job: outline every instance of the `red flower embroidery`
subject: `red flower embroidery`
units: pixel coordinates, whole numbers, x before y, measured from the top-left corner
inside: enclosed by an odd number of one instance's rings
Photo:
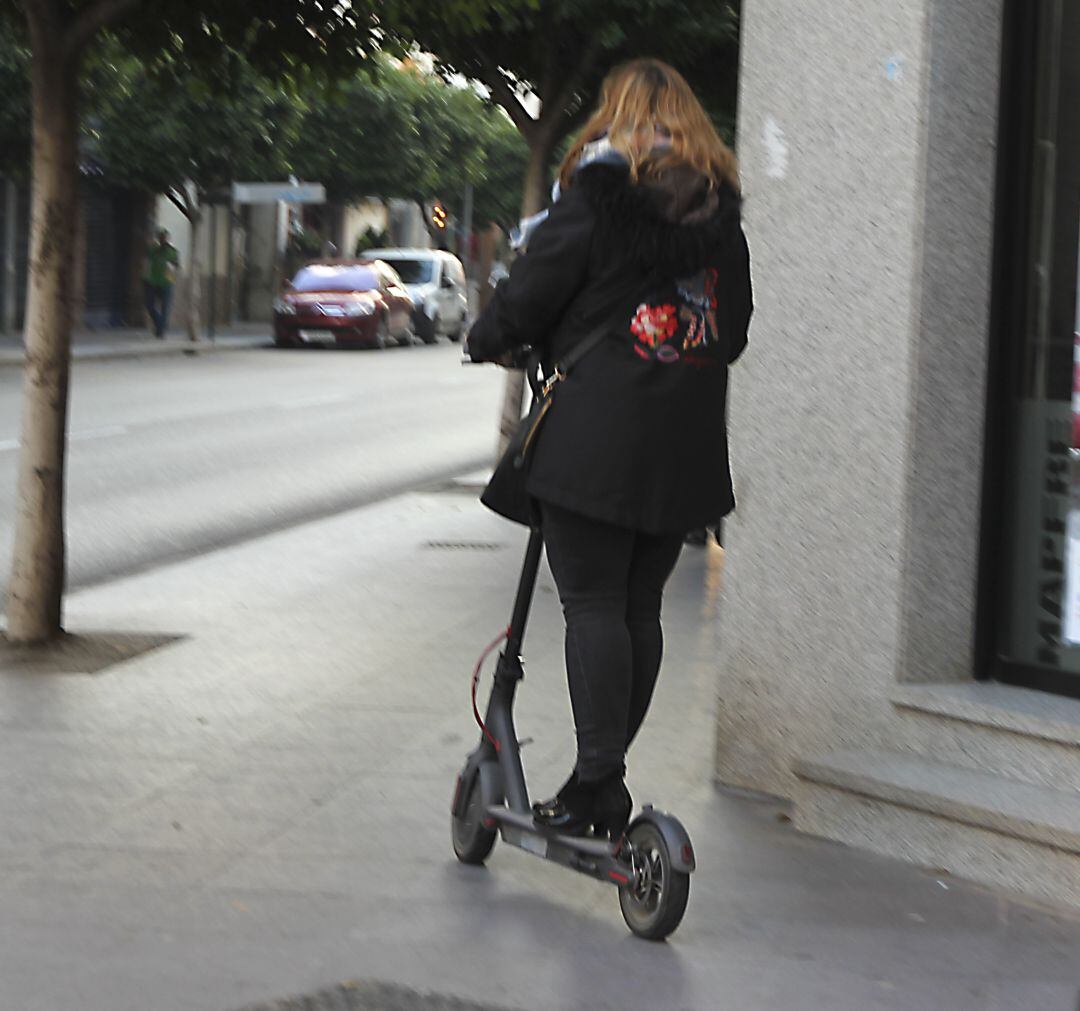
[[[656,348],[674,335],[678,325],[676,307],[672,305],[650,306],[643,304],[638,307],[630,328],[638,340],[652,348]]]

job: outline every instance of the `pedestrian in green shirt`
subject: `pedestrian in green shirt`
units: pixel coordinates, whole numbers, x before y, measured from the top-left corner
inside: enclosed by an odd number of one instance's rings
[[[146,309],[152,321],[155,335],[160,338],[164,337],[172,301],[174,285],[179,264],[179,255],[177,249],[169,242],[169,232],[165,229],[159,229],[155,242],[147,248],[144,280]]]

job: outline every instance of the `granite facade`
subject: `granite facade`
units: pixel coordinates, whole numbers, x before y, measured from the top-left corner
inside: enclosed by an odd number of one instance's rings
[[[905,732],[888,696],[898,681],[952,681],[971,677],[991,262],[1001,17],[998,3],[861,0],[745,0],[739,145],[758,308],[748,353],[732,375],[731,429],[738,510],[726,527],[727,565],[718,686],[716,773],[720,781],[785,795],[793,791],[792,761],[801,754],[874,743]]]

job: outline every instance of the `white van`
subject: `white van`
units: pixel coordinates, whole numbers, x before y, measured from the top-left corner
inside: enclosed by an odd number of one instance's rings
[[[384,261],[398,273],[413,302],[413,330],[426,343],[433,343],[440,334],[454,341],[460,340],[468,328],[468,294],[464,269],[459,259],[451,253],[440,250],[417,248],[376,248],[363,252],[365,257]]]

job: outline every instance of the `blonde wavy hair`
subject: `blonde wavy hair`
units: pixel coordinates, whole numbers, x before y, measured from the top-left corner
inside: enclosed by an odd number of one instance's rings
[[[727,183],[738,192],[740,187],[737,159],[721,138],[683,76],[670,65],[655,59],[637,59],[618,66],[609,73],[602,84],[599,104],[568,153],[560,169],[560,184],[564,187],[571,185],[574,170],[586,146],[606,135],[611,145],[628,159],[631,180],[653,177],[671,165],[684,162],[696,169],[716,186]],[[658,129],[670,135],[670,147],[658,155],[656,147]]]

